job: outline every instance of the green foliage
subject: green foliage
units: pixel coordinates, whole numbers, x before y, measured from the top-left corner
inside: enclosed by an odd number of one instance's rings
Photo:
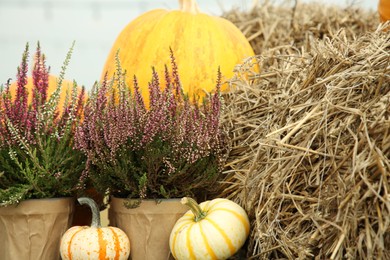
[[[64,72],[61,73],[56,91],[47,100],[48,77],[49,73],[44,64],[44,57],[40,52],[40,46],[38,45],[33,73],[34,83],[32,104],[27,103],[28,92],[26,88],[27,80],[27,66],[28,44],[23,57],[22,65],[18,69],[18,76],[16,97],[12,98],[8,84],[1,92],[0,108],[0,206],[7,206],[28,199],[61,197],[74,195],[82,185],[81,173],[85,168],[86,157],[79,151],[73,148],[74,138],[74,130],[80,120],[82,110],[84,90],[77,98],[77,84],[73,86],[71,97],[60,114],[58,104]],[[64,71],[69,61],[73,46],[68,54],[64,64]]]

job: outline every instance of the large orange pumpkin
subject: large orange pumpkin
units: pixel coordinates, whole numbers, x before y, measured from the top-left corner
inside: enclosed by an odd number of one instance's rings
[[[68,95],[70,95],[73,87],[73,82],[68,80],[63,80],[62,83],[61,91],[58,105],[58,109],[61,114],[66,98],[67,92],[69,92]],[[57,77],[53,75],[49,75],[48,90],[47,89],[48,98],[53,94],[57,87],[57,83],[58,77]],[[28,92],[28,104],[31,104],[33,96],[33,81],[32,77],[29,77],[26,86],[25,86]],[[17,83],[13,82],[10,86],[10,92],[12,97],[16,96]],[[81,86],[78,89],[79,95],[81,91]]]
[[[381,22],[387,22],[385,21],[390,20],[390,0],[380,0],[378,6],[378,11],[380,18]]]
[[[164,79],[164,65],[170,65],[170,47],[174,54],[184,92],[192,98],[194,94],[200,97],[213,90],[216,86],[218,66],[225,80],[232,77],[234,68],[238,63],[242,63],[243,59],[253,56],[254,52],[246,38],[238,28],[229,21],[221,17],[207,15],[199,11],[196,0],[179,0],[180,9],[171,11],[162,9],[152,10],[140,16],[128,24],[119,35],[112,47],[105,64],[102,75],[102,80],[106,72],[110,78],[116,70],[115,56],[118,50],[122,68],[127,71],[127,85],[132,86],[133,75],[137,76],[141,91],[146,105],[148,105],[148,83],[151,79],[151,66],[155,67],[160,79]],[[227,88],[226,83],[221,89],[223,90]]]

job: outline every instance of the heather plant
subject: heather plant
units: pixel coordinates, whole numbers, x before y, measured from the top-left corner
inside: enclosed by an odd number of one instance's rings
[[[28,80],[28,65],[29,47],[27,43],[17,74],[17,84],[15,94],[11,94],[9,81],[5,86],[1,86],[0,99],[0,206],[15,204],[27,199],[73,196],[80,186],[80,179],[85,163],[85,156],[79,151],[73,148],[74,136],[75,129],[81,117],[83,108],[84,88],[79,95],[76,82],[68,95],[63,108],[59,110],[58,105],[65,70],[69,62],[73,46],[68,53],[61,72],[55,92],[49,97],[47,92],[48,88],[49,68],[46,67],[45,58],[38,43],[34,59],[32,72],[33,86],[30,90],[26,87]],[[33,97],[29,102],[29,95]]]
[[[220,125],[221,100],[219,91],[221,80],[220,72],[215,93],[202,103],[193,102],[183,94],[176,64],[173,53],[171,51],[171,69],[165,66],[164,88],[161,83],[158,75],[153,68],[151,72],[151,80],[148,86],[150,100],[150,104],[147,108],[144,103],[136,77],[134,77],[134,87],[131,91],[125,83],[126,74],[121,70],[119,59],[117,57],[117,69],[113,78],[109,82],[108,77],[99,85],[95,85],[90,98],[85,107],[84,120],[82,125],[76,130],[76,147],[85,153],[87,157],[86,174],[91,178],[94,185],[99,191],[123,198],[144,199],[173,198],[185,196],[204,197],[215,189],[215,185],[220,176],[227,154],[227,136]]]

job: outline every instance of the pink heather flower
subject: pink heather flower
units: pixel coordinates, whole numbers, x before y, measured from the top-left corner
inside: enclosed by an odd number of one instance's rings
[[[174,55],[173,51],[170,47],[170,54],[172,70],[173,86],[174,92],[177,98],[178,102],[182,102],[183,101],[182,98],[184,94],[183,93],[181,84],[180,80],[179,75],[177,64]]]
[[[49,72],[45,64],[45,57],[41,52],[40,45],[38,44],[35,56],[32,73],[33,83],[32,90],[32,104],[28,106],[28,94],[27,87],[28,79],[27,75],[28,71],[28,44],[26,47],[21,64],[18,68],[16,93],[15,98],[11,97],[10,86],[8,83],[2,94],[1,99],[1,106],[2,110],[1,119],[2,125],[0,133],[3,139],[8,140],[9,144],[13,144],[14,142],[9,129],[4,124],[5,120],[9,120],[10,124],[23,136],[21,138],[34,145],[37,132],[46,131],[46,134],[51,134],[57,131],[61,134],[63,128],[72,120],[80,117],[83,110],[83,101],[85,94],[84,88],[78,97],[65,108],[62,114],[54,117],[54,124],[50,125],[45,129],[41,129],[42,125],[48,123],[42,121],[47,99],[47,95]]]
[[[1,193],[0,204],[7,205],[15,203],[12,197],[17,195],[24,199],[35,198],[43,198],[59,196],[72,196],[84,166],[85,157],[81,152],[73,149],[73,137],[76,126],[79,122],[83,108],[83,102],[84,90],[78,98],[77,92],[73,92],[72,100],[66,108],[60,114],[57,107],[48,101],[47,92],[48,87],[49,71],[45,64],[45,58],[38,45],[32,68],[32,87],[29,94],[27,87],[28,81],[28,44],[23,55],[21,64],[18,68],[15,94],[11,95],[10,84],[7,83],[6,88],[0,92],[0,136],[1,162],[8,162],[0,165],[0,190],[9,190],[11,193]],[[57,110],[57,116],[52,117],[50,113]],[[28,99],[30,94],[32,100],[30,105]],[[64,67],[68,64],[66,59]]]
[[[23,56],[21,65],[18,67],[17,82],[16,96],[11,112],[12,113],[11,118],[20,125],[24,124],[27,120],[27,111],[28,93],[26,87],[27,83],[28,63],[27,65],[28,59],[28,54],[27,49]]]
[[[88,158],[87,171],[98,187],[104,192],[109,191],[114,194],[125,196],[157,196],[162,190],[174,190],[174,195],[178,196],[191,194],[193,187],[205,182],[212,183],[218,176],[222,167],[224,157],[226,138],[219,123],[220,110],[221,106],[219,93],[220,75],[217,84],[217,92],[204,104],[193,103],[183,93],[175,60],[171,49],[171,65],[172,73],[165,65],[165,84],[163,88],[155,69],[153,67],[151,80],[148,85],[150,102],[149,109],[145,107],[136,76],[133,80],[134,92],[130,91],[124,82],[123,74],[119,68],[113,82],[108,83],[107,78],[95,90],[85,108],[84,120],[81,126],[77,129],[75,139],[77,148],[84,152]],[[180,178],[184,185],[177,185]]]
[[[139,116],[144,113],[146,112],[146,110],[142,95],[141,94],[136,76],[134,76],[134,81],[133,79],[134,85],[135,107],[136,111],[133,111]]]
[[[33,108],[38,110],[38,106],[42,106],[46,100],[47,98],[48,83],[49,77],[49,72],[45,65],[45,58],[41,53],[40,46],[38,42],[38,45],[35,57],[35,62],[32,74],[33,80],[34,89],[33,90]]]

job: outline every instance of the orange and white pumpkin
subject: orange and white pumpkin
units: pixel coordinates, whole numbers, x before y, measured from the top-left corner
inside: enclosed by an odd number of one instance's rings
[[[92,260],[108,259],[117,260],[127,260],[130,253],[130,242],[128,237],[121,229],[114,227],[101,227],[99,210],[95,201],[89,198],[84,197],[77,199],[81,205],[86,204],[90,206],[92,211],[92,221],[91,226],[75,226],[67,230],[61,239],[60,252],[62,259],[67,260],[83,260],[87,259]]]
[[[244,244],[249,234],[249,230],[250,226],[248,216],[243,208],[231,200],[220,198],[198,204],[192,198],[184,197],[182,203],[189,206],[190,210],[182,217],[177,221],[172,230],[169,243],[171,252],[175,259],[219,259],[226,259],[235,254]]]

